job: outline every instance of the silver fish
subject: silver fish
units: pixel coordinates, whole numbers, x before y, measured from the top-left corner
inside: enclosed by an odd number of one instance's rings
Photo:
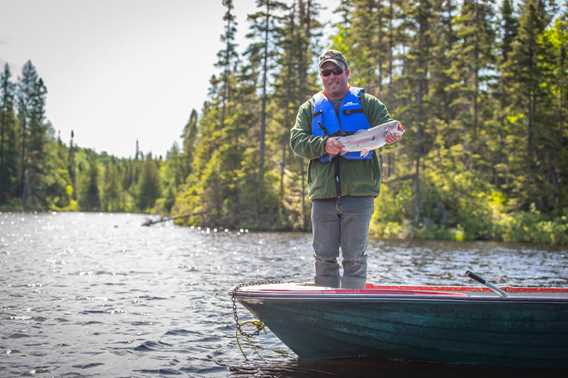
[[[365,130],[361,130],[352,135],[339,137],[337,139],[345,148],[347,152],[360,151],[362,156],[366,156],[371,151],[380,148],[386,144],[386,136],[390,134],[394,136],[398,135],[402,136],[405,131],[404,127],[398,120],[393,120]]]

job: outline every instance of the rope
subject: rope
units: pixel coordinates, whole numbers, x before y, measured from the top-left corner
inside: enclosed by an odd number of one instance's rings
[[[252,319],[254,320],[249,320],[240,322],[240,328],[242,331],[242,327],[248,324],[253,325],[256,329],[254,334],[258,334],[262,329],[266,334],[266,328],[263,322],[257,319]],[[239,339],[239,329],[237,329],[235,335],[238,347],[245,360],[245,361],[249,361],[243,349]],[[246,338],[247,342],[257,349],[253,344],[250,337],[243,334]],[[264,358],[257,352],[257,353],[264,361]]]
[[[244,282],[237,285],[230,291],[231,295],[233,312],[236,328],[236,332],[235,334],[238,347],[246,361],[249,361],[243,349],[239,339],[240,335],[245,337],[250,344],[252,337],[259,335],[262,330],[266,333],[265,323],[258,319],[240,321],[239,318],[237,306],[237,291],[243,287],[278,283],[280,281],[272,280],[259,280],[261,281]],[[248,325],[253,326],[256,330],[250,333],[243,330],[243,327]]]

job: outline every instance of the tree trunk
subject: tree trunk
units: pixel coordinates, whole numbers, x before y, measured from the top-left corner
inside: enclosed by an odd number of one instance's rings
[[[268,54],[270,11],[270,2],[266,2],[266,9],[265,34],[263,52],[263,67],[262,90],[261,117],[259,140],[259,188],[262,189],[264,180],[265,152],[266,115],[267,99],[267,93],[268,59]]]

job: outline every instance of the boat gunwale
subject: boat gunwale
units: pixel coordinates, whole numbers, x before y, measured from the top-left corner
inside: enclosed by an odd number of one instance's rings
[[[254,300],[284,300],[361,302],[394,300],[399,301],[468,302],[495,302],[552,303],[568,303],[568,288],[541,288],[519,287],[507,287],[503,290],[512,295],[505,297],[498,296],[486,288],[463,286],[435,286],[395,285],[368,285],[363,289],[357,289],[311,288],[302,290],[300,285],[293,289],[280,289],[276,287],[283,284],[272,284],[242,287],[238,289],[235,294],[239,300],[249,299]]]
[[[568,304],[568,298],[550,297],[509,297],[505,298],[501,297],[455,297],[436,295],[438,296],[418,296],[380,295],[368,296],[338,295],[323,296],[307,295],[302,296],[294,295],[237,295],[237,299],[241,302],[255,302],[259,301],[276,302],[335,302],[347,303],[378,302],[424,302],[447,303],[455,303],[459,302],[466,303],[516,303],[539,304]]]

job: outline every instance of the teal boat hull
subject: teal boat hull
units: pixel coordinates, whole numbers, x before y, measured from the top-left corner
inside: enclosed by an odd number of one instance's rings
[[[513,367],[568,367],[568,294],[561,290],[540,292],[518,292],[506,298],[497,297],[484,290],[453,287],[435,290],[425,287],[376,287],[366,290],[313,289],[271,290],[275,285],[267,285],[266,289],[242,289],[237,294],[238,300],[270,328],[273,333],[303,359],[355,358],[360,357],[467,365]]]

